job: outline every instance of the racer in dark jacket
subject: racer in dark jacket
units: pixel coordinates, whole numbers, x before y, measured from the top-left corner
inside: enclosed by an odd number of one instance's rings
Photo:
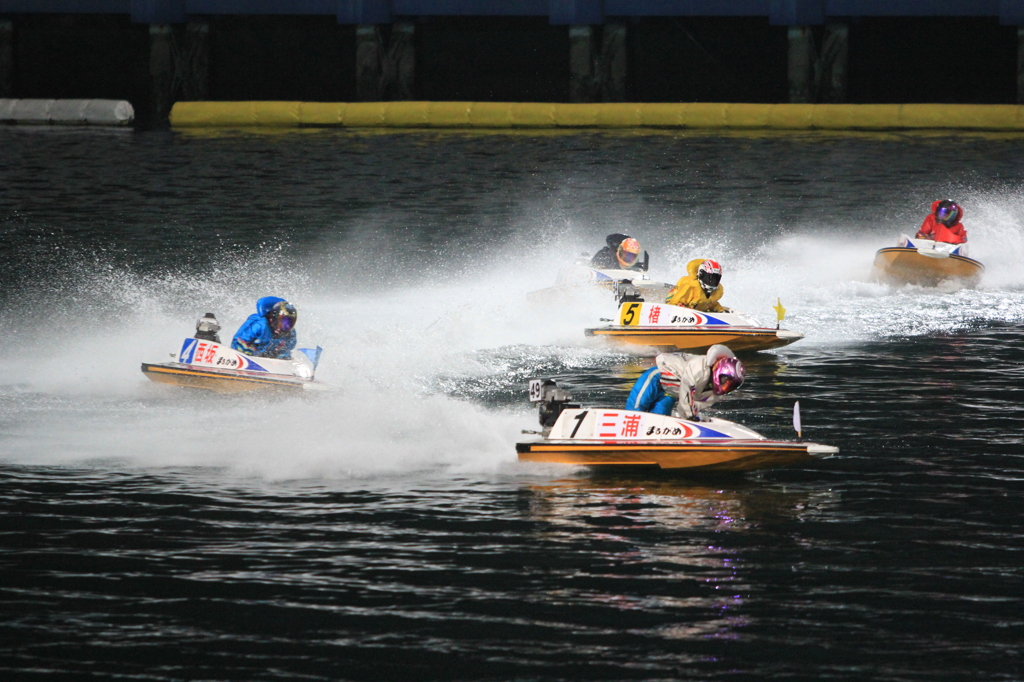
[[[640,244],[636,239],[624,234],[615,233],[607,236],[606,241],[607,245],[596,253],[590,262],[590,267],[601,269],[628,270],[642,270],[642,264],[639,258],[640,252]]]
[[[268,296],[258,300],[256,306],[257,312],[249,316],[236,333],[231,344],[232,349],[250,355],[278,359],[290,359],[290,352],[296,345],[295,323],[297,318],[297,310],[283,298]]]
[[[926,217],[921,227],[916,234],[917,238],[925,239],[954,244],[960,244],[967,241],[965,229],[961,222],[964,213],[962,207],[949,199],[932,202],[932,213]]]

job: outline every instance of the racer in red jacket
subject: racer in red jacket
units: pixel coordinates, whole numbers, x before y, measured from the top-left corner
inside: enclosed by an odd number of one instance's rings
[[[964,213],[962,207],[948,199],[932,202],[932,214],[928,215],[916,235],[917,238],[926,239],[931,239],[935,241],[956,244],[960,244],[967,241],[965,228],[960,221]]]

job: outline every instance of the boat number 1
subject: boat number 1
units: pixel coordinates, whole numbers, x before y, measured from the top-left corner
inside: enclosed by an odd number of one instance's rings
[[[621,309],[620,322],[621,326],[634,326],[638,325],[642,306],[642,303],[638,302],[628,302],[623,305]]]
[[[588,413],[589,412],[585,410],[580,413],[573,418],[578,421],[572,432],[569,438],[574,438]]]

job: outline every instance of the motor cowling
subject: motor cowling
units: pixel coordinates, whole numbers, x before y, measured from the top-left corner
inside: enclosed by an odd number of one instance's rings
[[[194,338],[210,341],[217,343],[221,343],[218,333],[221,328],[213,313],[207,312],[203,317],[197,320]]]
[[[539,422],[543,428],[549,429],[554,425],[562,411],[566,409],[577,408],[581,406],[571,403],[572,396],[560,388],[555,381],[548,379],[546,380],[531,380],[530,385],[531,400],[539,403],[538,407],[539,413]]]
[[[631,280],[624,280],[615,283],[614,294],[616,299],[620,305],[627,302],[645,302],[638,288],[634,286]]]

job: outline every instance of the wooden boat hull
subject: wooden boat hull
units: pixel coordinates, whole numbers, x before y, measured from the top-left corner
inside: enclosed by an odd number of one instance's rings
[[[725,442],[701,442],[689,441],[648,443],[609,443],[601,442],[581,443],[578,439],[571,441],[543,441],[517,444],[518,457],[522,461],[565,464],[596,467],[627,467],[650,466],[665,469],[689,469],[707,471],[746,471],[788,466],[811,461],[814,457],[806,443],[759,440],[732,440]]]
[[[303,390],[313,383],[312,380],[293,377],[269,375],[265,372],[235,372],[195,366],[181,363],[152,364],[142,362],[141,371],[153,382],[209,390],[220,393],[235,393],[266,389]]]
[[[664,351],[703,351],[715,344],[723,344],[735,352],[767,350],[786,346],[803,338],[803,333],[765,328],[735,327],[722,325],[714,327],[696,327],[692,328],[664,327],[611,326],[584,330],[587,336],[601,337],[614,342],[632,345],[654,347]]]
[[[883,280],[898,284],[913,284],[921,286],[936,286],[946,280],[958,280],[967,286],[974,286],[978,284],[984,272],[984,264],[965,256],[955,255],[939,258],[921,255],[916,248],[896,246],[880,249],[876,254],[874,265]]]

